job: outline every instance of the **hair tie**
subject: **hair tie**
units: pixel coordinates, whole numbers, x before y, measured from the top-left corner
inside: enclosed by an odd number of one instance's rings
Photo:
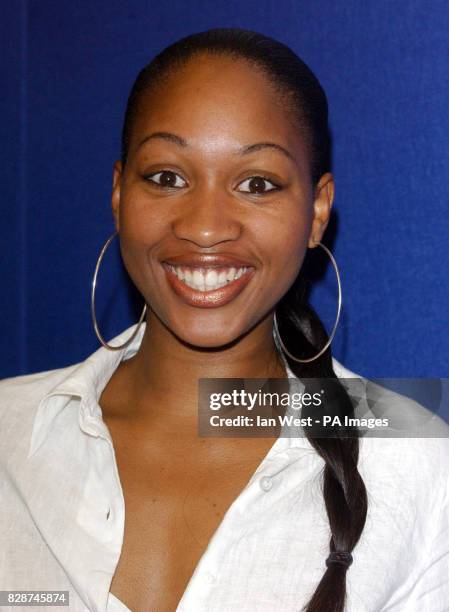
[[[331,552],[326,560],[326,566],[329,567],[331,563],[337,563],[346,566],[346,569],[353,562],[353,558],[351,552]]]

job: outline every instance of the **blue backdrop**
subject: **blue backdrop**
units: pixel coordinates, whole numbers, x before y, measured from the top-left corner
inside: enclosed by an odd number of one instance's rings
[[[324,239],[335,255],[343,279],[343,312],[332,350],[339,361],[361,375],[383,377],[449,377],[449,255],[448,251],[449,107],[449,4],[442,0],[366,1],[239,0],[205,1],[167,0],[163,2],[102,0],[69,2],[42,0],[3,2],[0,28],[2,72],[7,94],[1,97],[2,265],[0,378],[61,367],[82,360],[99,346],[90,320],[90,289],[95,263],[102,246],[114,229],[110,204],[112,164],[118,158],[121,123],[128,91],[139,69],[165,46],[185,35],[213,27],[236,26],[264,32],[290,45],[314,70],[328,94],[334,146],[335,201],[332,220]],[[138,320],[143,303],[129,291],[115,243],[103,261],[98,290],[98,313],[103,333],[108,339]],[[330,331],[336,311],[336,283],[331,265],[312,293],[312,302]]]

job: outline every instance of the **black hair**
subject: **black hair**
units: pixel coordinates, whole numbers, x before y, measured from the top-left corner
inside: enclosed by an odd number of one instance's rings
[[[132,130],[143,94],[153,89],[162,79],[184,65],[192,58],[201,54],[223,55],[245,60],[263,71],[282,98],[283,106],[293,113],[298,128],[304,134],[310,154],[310,173],[312,184],[316,185],[322,175],[330,170],[330,140],[328,122],[328,105],[326,95],[317,78],[306,64],[286,45],[259,33],[239,28],[216,28],[190,35],[168,46],[140,71],[129,95],[122,134],[121,163],[126,164]],[[338,428],[329,436],[320,437],[306,430],[309,442],[325,462],[322,477],[322,489],[331,532],[329,552],[351,552],[359,540],[365,524],[368,504],[366,488],[358,469],[359,442],[357,434],[346,435],[343,429]],[[290,288],[276,306],[276,316],[280,335],[289,352],[302,360],[317,354],[328,340],[328,335],[318,316],[307,300],[307,283],[301,270]],[[303,612],[343,612],[346,599],[346,566],[332,562],[326,567],[323,558],[323,576]],[[298,378],[330,379],[338,390],[331,408],[335,414],[353,416],[354,408],[350,396],[334,372],[330,346],[320,357],[311,362],[299,363],[286,356],[289,366]]]

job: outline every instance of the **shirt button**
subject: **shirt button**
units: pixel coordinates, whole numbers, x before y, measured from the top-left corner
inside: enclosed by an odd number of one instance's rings
[[[259,482],[260,486],[263,491],[268,492],[272,487],[273,483],[272,478],[271,478],[267,476],[261,478]]]

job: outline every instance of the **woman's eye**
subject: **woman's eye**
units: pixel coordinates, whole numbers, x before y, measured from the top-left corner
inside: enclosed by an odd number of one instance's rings
[[[147,180],[154,183],[160,187],[174,188],[178,188],[186,186],[186,181],[178,174],[172,171],[165,170],[156,173],[150,174],[144,176],[145,180]]]
[[[274,190],[278,190],[280,186],[261,176],[255,176],[244,180],[240,185],[246,185],[247,189],[243,189],[244,192],[257,194],[261,194],[269,192]],[[267,183],[273,187],[268,189],[265,188]]]

